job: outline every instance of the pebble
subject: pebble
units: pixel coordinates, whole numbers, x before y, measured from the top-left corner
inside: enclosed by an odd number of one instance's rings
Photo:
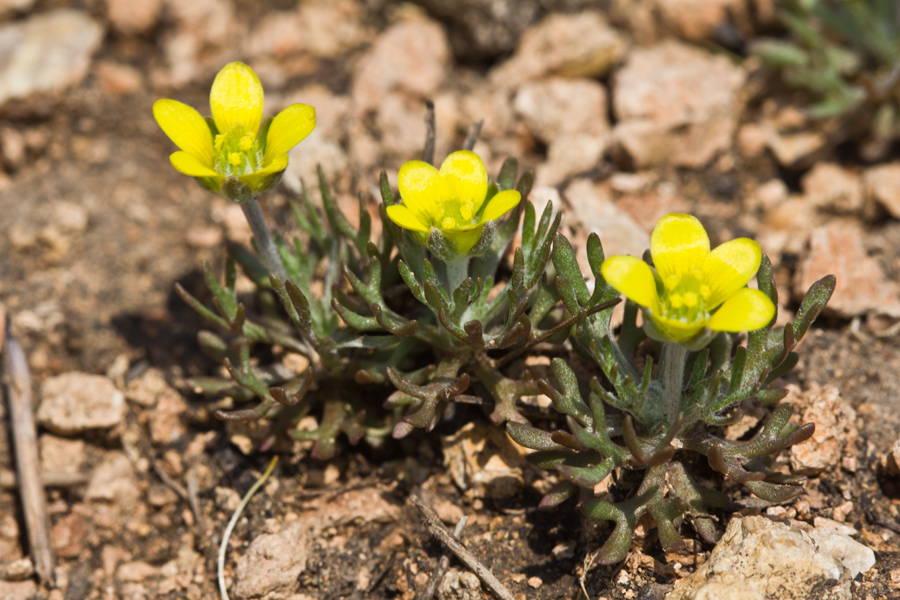
[[[127,35],[135,35],[147,32],[156,24],[159,17],[162,5],[162,0],[106,0],[107,10],[107,16],[112,26],[117,32]]]
[[[866,233],[858,223],[850,221],[833,221],[812,231],[808,250],[799,262],[793,283],[794,298],[800,300],[811,284],[828,274],[835,274],[838,284],[825,311],[847,319],[871,311],[888,315],[900,316],[900,286],[887,278],[877,260],[869,256],[863,243]]]
[[[831,213],[844,214],[857,214],[862,210],[864,202],[863,187],[859,176],[853,171],[832,163],[821,162],[816,164],[803,176],[801,183],[805,199],[818,209]]]
[[[876,204],[885,210],[894,218],[900,218],[900,161],[876,166],[866,170],[863,174],[863,179],[867,201]]]
[[[73,474],[79,474],[86,458],[85,449],[85,442],[81,440],[71,440],[44,433],[39,440],[41,467],[46,472],[51,472]]]
[[[4,18],[15,13],[27,13],[36,0],[0,0],[0,17]]]
[[[666,26],[685,39],[698,42],[708,40],[729,20],[729,16],[742,16],[746,18],[747,9],[744,0],[654,0],[652,3]]]
[[[12,582],[0,580],[0,598],[7,600],[31,600],[37,595],[38,591],[37,586],[33,580],[22,581],[18,582]]]
[[[629,255],[640,257],[649,246],[650,240],[649,233],[629,215],[618,207],[612,200],[609,189],[603,184],[598,185],[587,179],[578,179],[569,184],[564,190],[563,195],[568,206],[563,215],[563,221],[578,229],[582,229],[585,233],[584,243],[578,243],[579,247],[585,247],[587,234],[594,232],[598,234],[602,241],[604,252],[607,257],[615,255]],[[583,264],[582,269],[585,274],[590,273],[589,265]]]
[[[102,461],[94,470],[91,476],[85,495],[85,500],[112,502],[126,514],[132,514],[141,496],[138,479],[133,466],[131,462],[125,454],[119,451],[111,451],[104,457]]]
[[[0,27],[0,48],[6,49],[0,72],[0,105],[11,99],[28,99],[32,94],[60,92],[66,88],[80,83],[88,71],[92,56],[102,41],[103,27],[84,11],[68,9],[57,9]]]
[[[532,134],[546,144],[550,144],[561,135],[583,133],[601,136],[608,134],[610,130],[607,113],[608,109],[607,95],[603,86],[595,80],[553,77],[548,79],[523,85],[516,94],[513,105],[516,112],[523,120]]]
[[[569,14],[552,14],[524,33],[513,56],[490,72],[490,81],[499,87],[515,88],[525,82],[553,75],[571,78],[600,78],[607,74],[623,57],[626,47],[626,39],[608,24],[603,14],[595,10]]]
[[[613,91],[613,105],[618,122],[613,131],[616,159],[637,169],[661,163],[687,167],[700,167],[708,164],[717,153],[731,147],[740,109],[739,91],[745,81],[745,71],[723,58],[676,41],[668,41],[649,48],[638,49],[630,53],[625,64],[615,77]]]
[[[478,578],[473,573],[466,571],[461,571],[454,568],[449,570],[443,577],[439,586],[438,597],[442,600],[482,600],[481,584]]]
[[[882,459],[882,465],[889,474],[900,475],[900,439],[898,439],[885,454]]]
[[[258,535],[238,561],[235,576],[235,584],[232,591],[232,596],[237,599],[260,598],[271,593],[288,593],[296,588],[298,578],[305,568],[309,552],[308,548],[315,538],[306,521],[295,521],[284,524],[278,533]]]
[[[836,467],[844,454],[853,451],[859,435],[856,425],[856,411],[847,403],[843,401],[836,387],[830,385],[820,388],[816,386],[802,393],[796,386],[789,386],[790,392],[785,401],[791,403],[799,413],[799,423],[815,423],[815,431],[810,439],[790,447],[790,457],[792,469],[797,473],[803,475],[814,475]]]
[[[126,408],[123,395],[107,377],[77,372],[69,372],[49,379],[42,385],[42,399],[37,412],[37,421],[51,432],[61,435],[76,435],[87,431],[110,428],[121,422],[124,417]]]
[[[380,108],[388,92],[398,91],[422,99],[431,97],[444,82],[450,59],[450,51],[444,28],[435,21],[420,19],[401,22],[390,27],[376,39],[372,46],[360,60],[354,72],[351,93],[354,110],[358,113]]]
[[[694,600],[720,598],[732,600],[758,600],[764,598],[778,598],[782,600],[805,600],[814,597],[824,600],[851,600],[850,581],[859,573],[867,571],[875,562],[874,553],[868,548],[846,536],[832,532],[806,533],[762,516],[734,517],[729,523],[726,531],[706,562],[693,574],[677,582],[674,590],[667,596],[667,600]]]

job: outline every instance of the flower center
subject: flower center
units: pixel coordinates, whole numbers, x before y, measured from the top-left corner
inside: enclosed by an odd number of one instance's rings
[[[474,209],[474,203],[470,200],[462,200],[455,198],[448,198],[443,200],[437,205],[432,207],[432,223],[434,227],[445,230],[468,226],[473,224],[476,220],[476,212]]]
[[[707,321],[709,317],[707,302],[710,292],[709,286],[701,283],[700,274],[696,272],[671,277],[663,282],[665,290],[661,297],[661,316],[666,319],[688,324]]]
[[[262,159],[262,153],[255,136],[246,132],[242,126],[236,126],[230,131],[216,135],[214,142],[216,157],[215,169],[219,173],[226,176],[237,176],[249,174],[259,170]]]

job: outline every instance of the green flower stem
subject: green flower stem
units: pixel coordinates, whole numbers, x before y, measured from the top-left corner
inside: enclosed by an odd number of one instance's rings
[[[469,257],[464,255],[450,261],[445,262],[446,275],[448,287],[448,291],[451,295],[459,286],[464,281],[468,278]]]
[[[287,272],[278,253],[277,248],[264,219],[256,196],[252,196],[241,204],[242,209],[250,227],[264,267],[284,282],[288,279]]]
[[[684,378],[684,371],[689,350],[682,345],[672,342],[664,343],[662,362],[662,377],[665,418],[668,424],[674,423],[680,410]]]

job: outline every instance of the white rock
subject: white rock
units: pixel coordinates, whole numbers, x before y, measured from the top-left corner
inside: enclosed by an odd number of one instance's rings
[[[709,39],[717,28],[728,20],[729,14],[746,13],[745,0],[654,0],[653,4],[666,25],[674,30],[681,36],[689,40],[698,41]]]
[[[535,183],[540,186],[551,186],[559,184],[569,177],[591,170],[598,165],[607,147],[607,137],[588,134],[568,134],[557,137],[549,146],[547,161],[539,166],[536,170]]]
[[[441,581],[438,592],[438,597],[442,600],[481,600],[483,597],[480,580],[472,573],[467,571],[460,571],[456,569],[451,569],[444,576]]]
[[[831,529],[815,528],[808,534],[813,540],[819,552],[826,554],[841,562],[848,572],[849,577],[854,578],[861,573],[865,573],[875,565],[876,560],[873,550],[842,533]]]
[[[81,82],[87,72],[93,54],[102,41],[103,27],[82,10],[59,9],[0,27],[0,55],[3,59],[0,69],[0,104],[12,99],[25,99],[33,94],[58,92]]]
[[[123,394],[106,377],[76,372],[71,372],[50,378],[42,385],[42,399],[37,414],[38,422],[52,432],[62,435],[74,435],[88,430],[107,429],[116,425],[124,418],[126,408]]]
[[[745,72],[726,59],[671,40],[649,48],[633,51],[622,69],[616,75],[613,96],[614,109],[619,121],[612,134],[620,157],[638,168],[660,163],[669,163],[677,166],[698,167],[706,165],[717,153],[731,146],[740,110],[739,91],[745,80]]]
[[[812,535],[760,516],[735,517],[729,522],[726,532],[706,562],[692,575],[679,581],[665,600],[764,600],[772,597],[781,600],[850,600],[851,578],[871,566],[864,547],[850,539],[838,540],[830,533]]]
[[[490,75],[492,83],[505,87],[516,87],[524,82],[552,75],[574,78],[579,77],[595,78],[604,76],[623,56],[626,46],[625,38],[609,25],[603,15],[595,10],[571,14],[552,14],[525,32],[513,57],[495,68]]]

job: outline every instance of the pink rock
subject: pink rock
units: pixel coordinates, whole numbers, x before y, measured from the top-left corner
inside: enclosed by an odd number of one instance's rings
[[[809,172],[805,174],[801,182],[806,200],[819,209],[829,212],[848,214],[855,214],[861,211],[863,207],[863,193],[862,184],[858,175],[850,169],[846,169],[833,163],[816,163]]]
[[[163,0],[107,0],[107,15],[114,29],[120,33],[128,35],[141,34],[151,29],[157,22]]]
[[[423,100],[435,94],[443,82],[449,65],[450,51],[445,32],[439,24],[429,20],[404,21],[391,27],[378,37],[372,47],[361,59],[356,69],[351,89],[351,97],[356,111],[362,113],[380,106],[386,94],[396,90]]]
[[[105,377],[72,371],[47,380],[42,387],[42,400],[37,412],[37,421],[52,432],[62,435],[74,435],[88,430],[107,429],[121,422],[124,417],[126,408],[123,394],[117,390],[112,382]]]
[[[656,0],[654,4],[664,23],[684,38],[694,41],[701,41],[709,39],[717,28],[725,23],[730,15],[746,17],[745,0]]]
[[[609,126],[607,115],[608,110],[606,92],[602,85],[597,81],[585,79],[566,79],[555,77],[549,79],[524,85],[519,89],[514,101],[514,109],[524,120],[528,128],[538,139],[548,144],[561,135],[579,133],[600,136],[608,134]]]
[[[885,209],[893,218],[900,218],[900,163],[895,162],[870,168],[864,172],[863,178],[867,200],[876,203]]]
[[[837,279],[836,289],[826,309],[833,314],[846,318],[872,311],[892,315],[900,315],[900,285],[887,279],[881,267],[875,259],[869,257],[863,244],[866,234],[860,225],[851,221],[834,221],[821,227],[814,229],[810,237],[809,249],[800,261],[794,279],[794,297],[801,299],[809,287],[816,281],[828,274],[834,274]]]
[[[638,168],[664,162],[680,166],[699,167],[709,162],[716,153],[730,147],[736,127],[740,107],[739,90],[745,81],[745,72],[725,59],[681,43],[670,41],[648,48],[633,51],[615,79],[613,102],[615,113],[620,121],[613,131],[614,142],[622,155]]]
[[[625,38],[609,25],[603,15],[595,10],[572,14],[553,14],[525,32],[513,57],[495,68],[489,77],[493,83],[505,87],[515,87],[524,82],[552,75],[567,77],[601,77],[620,61],[626,49]]]
[[[804,392],[795,387],[790,388],[791,393],[785,401],[793,404],[800,415],[799,423],[815,423],[815,431],[812,437],[803,443],[792,446],[790,450],[791,466],[796,473],[803,475],[814,475],[839,466],[844,453],[854,448],[859,434],[856,424],[856,411],[847,403],[842,400],[838,390],[833,385],[820,388],[816,386]]]

